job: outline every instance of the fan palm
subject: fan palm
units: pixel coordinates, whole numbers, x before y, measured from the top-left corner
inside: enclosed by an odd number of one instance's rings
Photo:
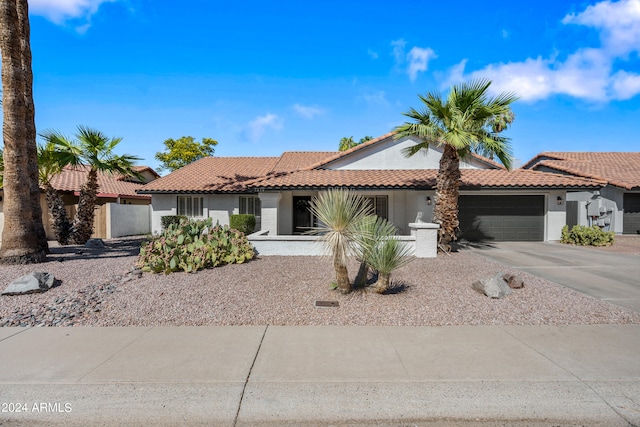
[[[138,175],[133,168],[134,162],[141,159],[131,155],[115,155],[114,150],[122,138],[109,138],[100,131],[79,125],[75,136],[78,141],[72,141],[57,131],[48,131],[41,135],[47,143],[53,144],[59,160],[62,165],[87,168],[87,179],[81,188],[79,197],[78,208],[71,227],[70,243],[81,244],[87,243],[93,232],[94,210],[96,203],[98,187],[98,172],[130,176]]]
[[[452,86],[445,101],[438,93],[428,93],[424,96],[418,95],[425,107],[419,110],[413,108],[403,114],[413,120],[396,128],[396,138],[411,136],[417,137],[422,141],[407,149],[405,154],[410,157],[434,144],[443,149],[437,178],[433,222],[440,225],[439,236],[440,247],[450,251],[450,243],[455,240],[458,228],[458,203],[460,175],[460,159],[475,151],[499,159],[506,168],[510,169],[512,158],[510,140],[499,134],[511,124],[514,118],[510,105],[518,98],[512,93],[502,93],[494,97],[489,97],[488,90],[492,81],[482,79]]]
[[[60,244],[64,245],[68,244],[71,232],[71,224],[64,206],[64,202],[59,194],[51,184],[51,180],[62,171],[64,165],[60,159],[59,153],[55,149],[55,145],[51,142],[38,146],[38,160],[39,182],[45,189],[45,196],[56,239]]]
[[[348,255],[353,254],[357,246],[361,244],[363,238],[363,234],[357,225],[370,214],[371,208],[364,198],[351,190],[339,189],[329,189],[327,192],[322,192],[312,200],[310,208],[321,224],[310,232],[320,235],[320,241],[332,256],[336,277],[337,289],[343,293],[348,293],[352,291],[352,286],[349,280],[347,266]]]

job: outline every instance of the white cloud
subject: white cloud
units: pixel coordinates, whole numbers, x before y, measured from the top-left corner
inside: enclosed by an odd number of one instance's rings
[[[428,64],[429,60],[437,57],[434,51],[430,48],[425,48],[413,47],[407,56],[409,60],[408,74],[409,74],[411,81],[415,81],[418,72],[425,72],[428,68]]]
[[[392,48],[393,46],[392,52],[395,62],[398,66],[404,63],[406,58],[405,50],[406,42],[404,39],[399,39],[391,42]]]
[[[386,94],[385,91],[374,91],[372,92],[368,92],[362,95],[362,97],[368,104],[375,105],[388,105],[389,103],[386,98]]]
[[[245,130],[245,134],[246,138],[253,142],[259,140],[264,134],[266,129],[270,128],[274,130],[278,130],[282,129],[283,125],[283,120],[277,115],[269,113],[263,116],[259,116],[250,122]]]
[[[296,113],[305,118],[311,119],[316,116],[324,113],[324,110],[319,107],[315,106],[306,106],[299,104],[294,104],[292,108],[293,108]]]
[[[562,22],[566,24],[577,24],[595,28],[600,31],[601,47],[583,47],[567,55],[564,60],[559,60],[557,55],[547,58],[529,58],[521,62],[491,64],[482,69],[465,74],[466,59],[450,69],[447,83],[455,83],[466,80],[484,77],[492,80],[491,90],[495,93],[506,91],[515,92],[525,101],[536,101],[557,94],[598,102],[629,99],[640,93],[640,74],[630,73],[623,69],[615,70],[614,64],[619,68],[624,68],[624,61],[631,53],[640,51],[640,0],[621,0],[614,3],[606,0],[589,7],[583,13],[567,15]]]
[[[369,50],[367,52],[371,59],[378,59],[379,55],[379,54],[371,49],[367,49]]]
[[[502,38],[507,39],[511,36],[510,35],[509,33],[506,29],[502,29],[501,32],[501,34]]]
[[[101,4],[109,2],[114,2],[119,0],[29,0],[29,11],[33,14],[43,16],[56,24],[60,24],[69,19],[80,18],[88,19],[97,12]]]
[[[577,24],[595,28],[601,31],[601,39],[605,50],[610,53],[618,55],[623,55],[627,53],[640,50],[640,0],[621,0],[616,2],[604,1],[588,7],[585,11],[579,14],[569,14],[561,21],[565,24]]]

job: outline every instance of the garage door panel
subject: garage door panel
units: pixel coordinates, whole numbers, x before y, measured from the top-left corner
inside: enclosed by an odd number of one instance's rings
[[[623,213],[623,234],[640,234],[640,193],[628,193],[623,196],[624,215]]]
[[[544,237],[544,196],[477,196],[460,196],[459,205],[460,237],[469,240],[518,241],[542,241]]]

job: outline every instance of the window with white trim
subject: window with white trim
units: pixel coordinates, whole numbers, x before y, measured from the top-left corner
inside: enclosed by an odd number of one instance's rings
[[[191,196],[177,196],[177,215],[183,215],[189,217],[200,218],[204,216],[203,207],[203,197]]]
[[[388,196],[364,196],[364,198],[371,206],[374,214],[384,219],[388,219]]]
[[[239,214],[251,214],[258,218],[261,216],[261,204],[260,200],[258,196],[239,196]]]

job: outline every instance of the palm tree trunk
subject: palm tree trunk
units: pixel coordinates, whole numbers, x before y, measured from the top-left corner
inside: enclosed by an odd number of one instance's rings
[[[456,240],[459,223],[458,218],[458,208],[459,184],[461,176],[459,166],[460,160],[457,151],[452,147],[444,143],[444,150],[439,165],[439,170],[435,195],[435,203],[433,217],[434,223],[440,224],[439,235],[439,245],[447,251],[451,250],[451,242]]]
[[[94,211],[96,203],[98,186],[97,177],[97,170],[90,168],[87,178],[80,191],[78,207],[73,223],[71,234],[71,242],[75,244],[85,244],[90,238],[93,233],[94,217]]]
[[[371,289],[375,292],[381,294],[388,290],[390,282],[390,274],[387,274],[380,272],[377,281],[373,284]]]
[[[48,244],[46,234],[42,220],[42,208],[40,203],[41,193],[38,181],[37,149],[36,140],[35,113],[35,108],[33,100],[33,85],[32,58],[30,46],[30,28],[28,16],[28,6],[26,0],[19,0],[17,3],[17,10],[19,26],[19,30],[21,35],[21,51],[22,67],[24,74],[25,126],[25,133],[27,144],[28,169],[30,186],[30,197],[32,205],[32,212],[35,230],[40,249],[46,253],[49,253]]]
[[[46,197],[49,213],[51,217],[57,242],[63,245],[69,244],[69,239],[71,231],[71,222],[70,222],[65,209],[63,200],[54,188],[49,184],[47,184],[46,191]]]
[[[354,281],[353,287],[356,288],[361,288],[365,286],[367,281],[367,278],[369,270],[369,266],[363,261],[361,261],[358,272]]]
[[[334,257],[334,266],[336,273],[336,281],[338,290],[342,293],[345,294],[352,292],[352,288],[351,284],[349,280],[347,267],[339,261],[338,257]]]
[[[25,99],[25,82],[26,78],[22,56],[23,52],[23,43],[19,18],[28,19],[24,12],[20,17],[17,8],[19,2],[26,11],[25,0],[0,0],[0,49],[2,55],[3,123],[4,151],[4,226],[0,256],[5,263],[24,263],[41,262],[46,259],[46,252],[39,242],[31,194],[32,182],[31,182],[29,157],[30,151],[25,128],[27,109]],[[42,220],[40,216],[39,221],[42,228]]]

